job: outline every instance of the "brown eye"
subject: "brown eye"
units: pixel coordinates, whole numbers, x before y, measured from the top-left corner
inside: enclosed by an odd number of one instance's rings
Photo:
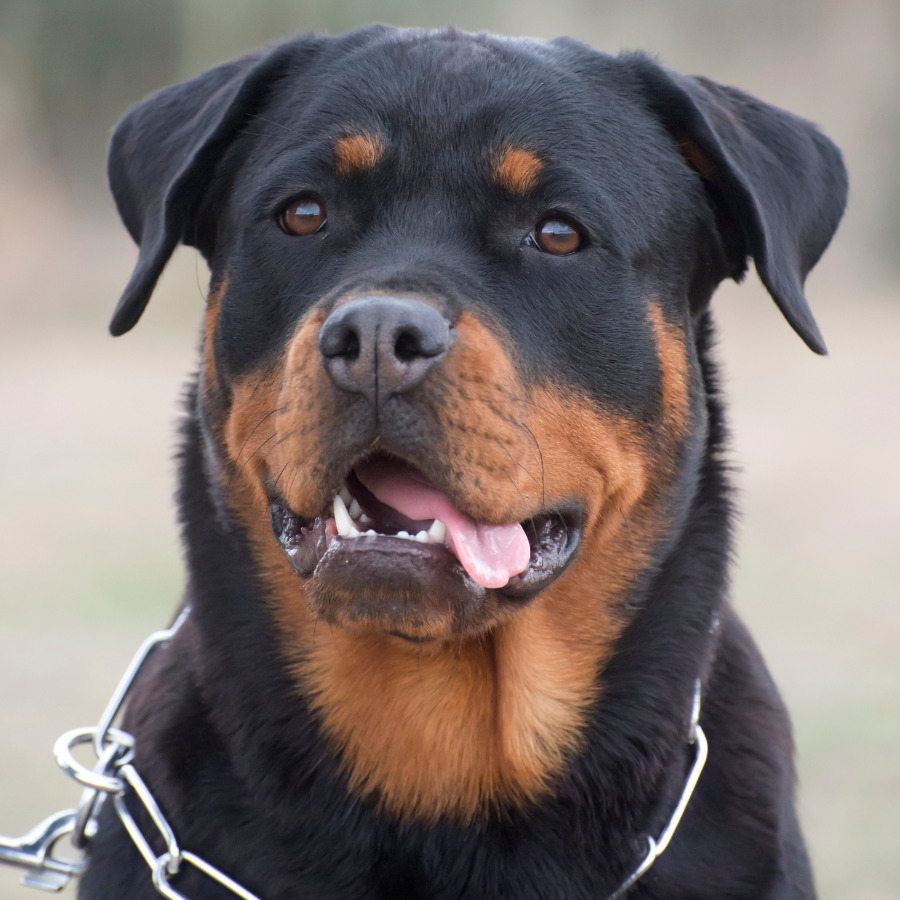
[[[321,230],[326,222],[326,215],[324,207],[320,202],[310,198],[303,198],[290,202],[281,213],[278,219],[279,226],[287,233],[300,236],[311,235]]]
[[[555,218],[548,218],[541,221],[533,231],[531,237],[539,249],[546,253],[554,255],[566,255],[574,252],[581,248],[583,242],[581,234],[574,225],[565,219]]]

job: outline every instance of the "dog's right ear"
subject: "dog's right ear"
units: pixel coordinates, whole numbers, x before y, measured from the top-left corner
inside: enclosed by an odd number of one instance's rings
[[[648,58],[636,53],[627,58],[642,84],[647,102],[679,147],[683,159],[701,178],[712,204],[731,264],[730,278],[741,278],[749,255],[754,261],[760,278],[790,325],[815,353],[826,354],[826,346],[804,294],[804,280],[830,242],[844,211],[848,191],[847,174],[839,149],[811,123],[732,88],[702,78],[683,76],[664,69]]]
[[[189,227],[226,145],[253,110],[259,107],[271,85],[304,50],[313,51],[314,38],[307,41],[292,41],[214,68],[190,81],[160,90],[131,109],[113,133],[108,163],[109,181],[120,215],[139,248],[139,259],[111,319],[110,332],[116,337],[133,328],[143,312],[162,270],[179,242],[192,243]]]

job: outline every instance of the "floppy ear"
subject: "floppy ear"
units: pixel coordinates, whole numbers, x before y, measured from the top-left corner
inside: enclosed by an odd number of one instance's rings
[[[158,278],[179,241],[196,246],[197,237],[188,230],[221,155],[239,127],[264,98],[267,89],[299,51],[296,41],[217,67],[188,82],[163,89],[132,108],[113,133],[108,163],[109,182],[121,217],[140,249],[137,264],[116,308],[110,324],[110,332],[117,337],[133,327],[145,309]]]
[[[733,258],[731,277],[739,280],[751,255],[762,281],[791,326],[815,353],[826,354],[826,346],[803,293],[804,280],[831,240],[843,212],[847,194],[847,175],[839,150],[810,123],[741,92],[701,78],[686,77],[663,69],[645,57],[632,57],[651,107],[678,143],[684,157],[703,179],[713,203],[723,243]]]

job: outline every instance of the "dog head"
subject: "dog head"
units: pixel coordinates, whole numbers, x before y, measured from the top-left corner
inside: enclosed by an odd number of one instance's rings
[[[458,778],[450,804],[471,812],[486,795],[534,796],[574,744],[600,670],[629,616],[629,600],[678,532],[691,504],[706,439],[706,407],[694,333],[718,282],[742,276],[748,257],[791,326],[815,352],[825,352],[801,285],[836,229],[847,187],[839,153],[811,125],[731,89],[669,72],[640,54],[609,58],[580,44],[372,28],[338,38],[302,38],[230,63],[149,98],[130,112],[113,137],[109,174],[121,215],[140,248],[139,261],[111,322],[114,335],[134,326],[177,243],[198,247],[212,270],[198,396],[210,469],[224,517],[245,534],[285,644],[296,649],[298,672],[363,787],[379,787],[400,808],[431,811],[441,806],[423,785]],[[430,660],[436,685],[456,677],[451,695],[434,690],[445,727],[497,718],[497,701],[518,710],[491,751],[474,741],[458,755],[481,757],[476,775],[421,776],[403,769],[358,698],[384,677],[422,681],[422,653]],[[501,700],[478,701],[483,667],[517,667],[516,688]],[[312,638],[320,620],[334,628],[326,647]],[[421,761],[446,735],[422,736]]]

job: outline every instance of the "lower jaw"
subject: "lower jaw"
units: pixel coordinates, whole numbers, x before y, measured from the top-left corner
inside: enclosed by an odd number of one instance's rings
[[[318,619],[353,632],[382,633],[416,645],[440,640],[482,634],[507,619],[563,573],[575,556],[581,536],[581,513],[577,510],[544,514],[524,524],[532,542],[532,557],[525,571],[512,577],[504,588],[484,588],[471,579],[451,551],[445,545],[421,543],[386,535],[346,538],[335,535],[333,520],[323,516],[304,520],[277,504],[271,506],[272,528],[284,554],[303,582],[302,594],[305,602]]]
[[[444,546],[422,545],[396,539],[370,540],[367,548],[358,546],[361,539],[334,538],[312,575],[301,579],[303,601],[319,620],[351,632],[385,634],[418,644],[468,635],[482,634],[521,607],[522,601],[504,601],[498,591],[482,588],[469,578],[453,555]]]

